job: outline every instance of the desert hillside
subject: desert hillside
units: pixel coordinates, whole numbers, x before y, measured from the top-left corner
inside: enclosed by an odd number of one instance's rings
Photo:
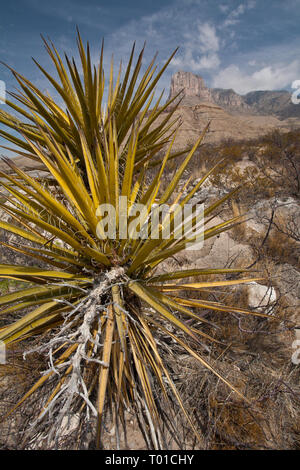
[[[267,116],[246,114],[238,115],[230,113],[220,106],[210,102],[202,102],[198,104],[190,105],[184,105],[184,101],[177,109],[174,114],[174,118],[178,118],[181,123],[174,148],[179,150],[184,148],[195,141],[208,122],[210,122],[210,127],[205,139],[206,143],[217,143],[228,139],[239,140],[256,138],[265,134],[272,130],[277,129],[284,132],[300,126],[300,119],[296,118],[289,118],[281,121],[278,117],[270,115]]]

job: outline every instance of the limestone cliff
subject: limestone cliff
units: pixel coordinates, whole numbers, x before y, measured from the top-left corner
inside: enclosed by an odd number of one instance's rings
[[[169,99],[180,93],[178,100],[182,97],[182,106],[195,106],[204,103],[211,103],[221,107],[231,114],[242,115],[252,115],[275,116],[280,119],[286,119],[292,117],[300,117],[300,105],[296,105],[291,102],[291,95],[287,90],[275,91],[260,91],[250,92],[244,95],[240,95],[232,89],[211,88],[207,87],[202,77],[191,72],[179,71],[172,76],[170,88]]]

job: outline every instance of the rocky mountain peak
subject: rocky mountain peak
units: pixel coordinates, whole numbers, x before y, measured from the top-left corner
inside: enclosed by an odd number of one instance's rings
[[[229,113],[239,115],[263,115],[267,116],[271,115],[283,119],[291,117],[300,117],[300,107],[291,102],[291,94],[287,91],[256,91],[243,95],[236,93],[233,89],[211,88],[207,87],[202,77],[191,72],[177,71],[171,78],[169,100],[181,92],[182,92],[178,99],[183,98],[181,105],[191,107],[207,103],[211,103],[221,107]]]
[[[249,112],[252,108],[245,101],[242,96],[238,94],[231,89],[226,90],[224,89],[216,89],[207,87],[202,77],[191,72],[179,71],[172,75],[169,98],[171,98],[181,92],[180,97],[183,97],[182,104],[186,106],[195,106],[202,103],[211,103],[222,107],[233,112],[237,111],[242,113]]]
[[[211,101],[211,94],[209,88],[206,87],[203,78],[190,72],[178,71],[171,78],[171,82],[169,98],[172,98],[181,91],[184,98],[184,104],[189,105],[193,105],[197,104],[201,101]]]

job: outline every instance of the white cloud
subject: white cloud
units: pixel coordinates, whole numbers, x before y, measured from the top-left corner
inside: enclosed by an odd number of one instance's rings
[[[231,11],[224,22],[222,26],[226,28],[226,27],[236,25],[239,21],[239,17],[245,13],[246,11],[254,8],[256,4],[256,0],[249,0],[248,2],[240,4],[237,8]]]
[[[208,69],[216,69],[220,64],[220,60],[217,54],[214,53],[212,54],[205,55],[200,58],[200,60],[197,65],[199,70],[203,69],[201,68]]]
[[[241,70],[237,65],[231,65],[220,71],[217,76],[213,79],[212,84],[214,87],[223,88],[231,88],[240,94],[244,94],[250,91],[259,90],[276,90],[285,88],[291,86],[292,81],[300,77],[300,61],[296,60],[287,65],[278,65],[266,66],[250,74]]]
[[[197,22],[196,25],[196,30],[188,31],[184,31],[184,38],[183,53],[173,60],[172,64],[174,67],[192,70],[192,71],[197,72],[203,69],[210,70],[218,68],[220,64],[220,60],[217,52],[219,51],[220,45],[219,37],[217,35],[215,26],[208,22],[204,23]]]
[[[216,32],[216,28],[212,25],[208,23],[200,24],[202,23],[198,24],[199,36],[199,44],[201,52],[205,53],[209,51],[213,51],[215,52],[219,50],[219,39],[217,36]]]
[[[219,10],[220,9],[222,13],[226,13],[229,9],[230,8],[229,5],[224,4],[220,4],[219,6]]]
[[[220,64],[220,60],[217,54],[214,53],[203,55],[197,59],[194,59],[192,55],[192,51],[186,50],[184,57],[175,57],[172,62],[173,67],[182,69],[186,70],[189,69],[195,72],[199,72],[204,69],[209,70],[218,68]]]

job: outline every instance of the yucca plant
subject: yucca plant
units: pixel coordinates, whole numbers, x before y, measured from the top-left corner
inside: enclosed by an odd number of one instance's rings
[[[66,156],[68,150],[74,155],[79,168],[84,170],[84,156],[81,143],[80,130],[84,133],[88,148],[95,163],[95,149],[99,144],[103,152],[103,142],[102,135],[108,134],[110,117],[113,114],[116,125],[118,148],[123,150],[120,155],[121,160],[126,154],[126,150],[129,143],[129,132],[133,123],[138,119],[141,123],[134,165],[138,170],[161,150],[175,132],[179,119],[172,119],[179,103],[176,96],[162,105],[163,92],[155,101],[155,88],[161,76],[176,52],[176,49],[158,73],[155,63],[156,55],[141,77],[141,72],[144,47],[140,52],[135,66],[133,66],[135,46],[133,46],[125,72],[122,76],[122,63],[114,86],[113,84],[113,59],[111,63],[108,90],[105,90],[105,79],[103,61],[103,42],[97,68],[92,62],[89,44],[85,50],[78,30],[77,44],[80,61],[79,67],[74,59],[65,55],[66,67],[53,43],[43,39],[46,50],[54,66],[58,78],[54,77],[37,62],[33,59],[39,70],[57,95],[54,99],[48,93],[44,93],[25,77],[6,64],[21,87],[18,92],[10,92],[6,94],[14,100],[6,99],[5,103],[16,115],[0,109],[0,123],[5,126],[0,132],[1,136],[15,145],[9,150],[29,159],[35,163],[38,170],[45,169],[31,148],[26,139],[38,144],[51,153],[47,143],[40,131],[52,136],[60,150]],[[183,151],[173,153],[173,158],[184,153]],[[107,112],[104,117],[103,109],[107,102]]]
[[[28,105],[35,120],[35,129],[23,128],[24,149],[49,172],[49,176],[42,181],[16,166],[12,160],[4,159],[10,171],[0,173],[3,199],[0,207],[11,217],[10,221],[0,221],[0,228],[16,235],[15,242],[1,244],[36,261],[37,267],[0,264],[0,278],[28,282],[28,287],[0,296],[1,318],[14,316],[16,320],[0,328],[0,340],[8,345],[27,341],[40,336],[39,345],[34,349],[48,357],[49,367],[38,381],[9,412],[7,416],[51,381],[51,391],[47,388],[36,423],[47,423],[48,447],[59,445],[64,419],[74,412],[82,423],[95,416],[95,443],[98,448],[102,447],[103,416],[107,408],[114,410],[116,430],[119,422],[125,423],[124,414],[129,408],[138,415],[148,446],[157,449],[164,447],[162,424],[157,386],[161,389],[161,399],[176,402],[197,436],[197,429],[178,392],[169,365],[164,359],[164,349],[170,340],[197,360],[241,396],[240,392],[212,367],[201,352],[204,343],[217,341],[206,331],[212,324],[200,315],[202,309],[247,315],[266,315],[201,299],[199,294],[209,289],[246,283],[253,279],[219,280],[220,276],[244,273],[244,269],[183,269],[170,272],[159,271],[161,264],[196,240],[199,234],[191,230],[180,235],[182,226],[176,216],[192,199],[218,165],[214,167],[189,191],[187,182],[180,191],[178,185],[189,163],[204,138],[207,127],[178,167],[176,174],[162,191],[160,187],[171,157],[176,134],[168,146],[151,182],[146,184],[149,160],[165,141],[165,126],[158,132],[145,131],[145,113],[139,118],[140,106],[134,106],[127,97],[121,106],[117,97],[127,81],[110,92],[106,113],[101,107],[101,100],[98,95],[96,108],[101,119],[93,123],[93,131],[85,125],[84,116],[74,122],[71,117],[77,106],[66,100],[68,110],[62,113],[50,98],[42,98],[51,111],[51,129],[48,114],[37,117],[38,108],[22,95],[23,104]],[[202,220],[204,241],[227,230],[239,221],[239,217],[212,226],[214,213],[236,190],[205,208],[204,213],[192,212],[193,226]],[[106,224],[110,222],[98,208],[111,207],[116,215],[114,237],[107,236]],[[154,205],[170,204],[170,213],[155,225],[151,217]],[[103,75],[101,65],[91,84],[89,74],[85,77],[87,90],[95,90],[98,77]],[[144,208],[138,219],[143,236],[135,237],[136,209]],[[67,90],[72,93],[61,63],[57,58],[58,70]],[[136,86],[143,93],[150,77],[146,74]],[[146,134],[150,153],[142,154],[141,145]],[[168,222],[170,230],[168,238],[162,236]],[[214,282],[205,280],[207,275],[218,277]],[[118,101],[120,111],[112,112]],[[92,97],[87,115],[94,105]],[[151,110],[149,116],[155,116],[157,111]],[[68,63],[76,79],[75,69]]]

